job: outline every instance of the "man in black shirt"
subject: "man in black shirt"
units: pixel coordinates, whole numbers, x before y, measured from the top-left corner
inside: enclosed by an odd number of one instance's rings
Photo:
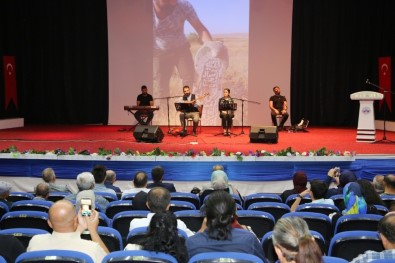
[[[282,130],[284,128],[284,124],[287,120],[289,116],[287,112],[287,101],[285,97],[285,96],[280,95],[281,91],[279,87],[275,86],[272,91],[276,94],[272,96],[271,96],[269,100],[269,107],[271,110],[271,117],[273,125],[278,127],[279,130]],[[277,115],[281,115],[282,119],[279,125],[277,125]]]
[[[146,86],[144,84],[141,88],[142,93],[137,96],[137,101],[136,105],[139,106],[153,106],[154,104],[152,95],[148,94],[148,90]],[[153,111],[147,110],[139,110],[134,113],[135,119],[142,125],[149,125],[154,116]],[[143,116],[147,116],[147,119],[143,118]]]

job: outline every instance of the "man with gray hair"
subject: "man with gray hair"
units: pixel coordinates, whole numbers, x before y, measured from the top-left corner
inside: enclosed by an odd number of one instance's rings
[[[56,175],[54,170],[51,168],[47,168],[42,171],[42,178],[49,186],[50,191],[59,192],[72,192],[68,187],[67,185],[63,185],[57,184],[55,183],[56,179]]]
[[[76,182],[78,189],[79,192],[86,190],[92,190],[95,186],[95,179],[92,173],[88,172],[83,172],[79,174],[78,174],[77,178],[77,182]],[[109,202],[102,196],[98,195],[95,194],[95,197],[96,201],[100,208],[102,212],[105,212],[106,208]],[[68,200],[74,202],[77,200],[77,194],[79,193],[75,193],[67,196],[63,199]]]

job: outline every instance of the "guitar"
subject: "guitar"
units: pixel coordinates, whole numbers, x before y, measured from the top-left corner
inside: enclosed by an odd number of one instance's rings
[[[181,101],[184,103],[193,104],[198,100],[200,100],[210,95],[208,92],[205,92],[203,95],[196,98],[194,99],[196,100],[188,101]]]

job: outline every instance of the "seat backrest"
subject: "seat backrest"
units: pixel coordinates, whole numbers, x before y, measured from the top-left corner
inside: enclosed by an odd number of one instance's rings
[[[128,200],[117,200],[119,201],[114,201],[107,204],[105,214],[106,214],[108,218],[113,218],[116,214],[120,212],[129,211],[133,210],[133,206],[132,201]]]
[[[107,263],[136,262],[168,263],[177,263],[177,260],[173,256],[161,252],[157,252],[142,250],[128,250],[124,251],[120,251],[112,252],[106,255],[101,263]]]
[[[129,193],[122,195],[121,200],[133,200],[135,196],[137,193],[137,192],[135,193]]]
[[[344,215],[338,218],[334,231],[335,234],[341,232],[345,231],[360,230],[373,231],[377,231],[378,227],[378,224],[380,220],[383,216],[382,215],[372,214],[366,214],[362,215],[358,214],[352,214],[350,215]]]
[[[98,229],[98,233],[104,243],[110,252],[114,251],[118,251],[123,249],[123,243],[122,238],[120,234],[117,230],[110,227],[103,227],[99,226]],[[89,233],[82,233],[80,237],[86,240],[91,240],[91,237]]]
[[[171,200],[180,201],[187,201],[195,205],[195,206],[198,210],[200,207],[200,200],[198,196],[194,194],[190,193],[178,192],[172,192],[171,194],[170,192],[171,198]]]
[[[9,212],[9,208],[7,204],[2,202],[0,202],[0,220],[1,218],[5,213]]]
[[[51,234],[47,231],[42,229],[28,228],[8,228],[10,229],[6,229],[0,230],[0,234],[5,235],[12,235],[16,237],[22,244],[25,248],[27,248],[31,238],[35,235],[40,234]]]
[[[233,262],[254,263],[263,263],[262,259],[254,255],[248,254],[249,253],[233,252],[205,252],[193,256],[190,258],[189,263],[194,263],[203,262],[207,263],[222,262]]]
[[[341,258],[328,256],[323,256],[323,259],[324,263],[347,263],[350,262],[346,260]]]
[[[99,212],[99,226],[112,227],[112,224],[111,219],[109,219],[105,213],[101,212]]]
[[[35,211],[48,212],[50,207],[52,206],[53,202],[49,201],[41,200],[22,200],[13,203],[10,209],[10,211]]]
[[[183,211],[178,211],[174,212],[175,216],[186,224],[187,228],[195,232],[199,230],[200,229],[205,216],[204,213],[199,210],[181,210]]]
[[[67,262],[74,263],[94,263],[93,259],[88,255],[84,253],[76,251],[66,250],[43,250],[39,251],[31,251],[23,253],[16,258],[16,263],[30,263],[45,262],[47,261],[53,263],[61,262],[62,263],[69,263]]]
[[[150,211],[135,210],[133,211],[127,211],[116,214],[112,220],[112,227],[117,230],[121,234],[123,242],[124,244],[126,241],[126,239],[129,232],[130,224],[131,221],[136,218],[146,218],[149,212]]]
[[[324,214],[329,215],[333,213],[338,213],[339,211],[338,207],[334,205],[327,204],[307,203],[297,206],[297,207],[295,211],[298,212],[313,212],[320,213]]]
[[[244,208],[247,209],[252,203],[263,202],[278,202],[282,203],[282,199],[281,198],[278,194],[268,193],[253,193],[255,194],[251,194],[244,197]]]
[[[35,197],[34,196],[32,193],[22,192],[10,192],[9,196],[7,198],[8,201],[13,202],[24,200],[31,200]]]
[[[335,205],[340,209],[344,209],[344,198],[343,194],[338,194],[334,195],[330,197],[329,198],[333,200]]]
[[[380,215],[384,215],[383,216],[387,214],[389,211],[389,210],[386,206],[380,205],[374,205],[380,214]]]
[[[260,240],[267,232],[272,231],[275,223],[275,221],[274,217],[270,214],[266,212],[250,210],[237,210],[237,214],[238,222],[242,225],[246,225],[251,227],[253,231]]]
[[[169,210],[173,212],[184,210],[196,210],[196,208],[194,204],[190,202],[186,201],[171,200]]]
[[[17,228],[36,228],[45,230],[49,232],[53,232],[52,231],[47,222],[48,218],[48,214],[44,212],[34,211],[15,211],[4,214],[0,222],[0,229]]]
[[[383,194],[381,195],[380,196],[380,197],[386,206],[387,208],[391,210],[391,206],[394,206],[395,204],[395,195]]]
[[[281,218],[284,214],[291,212],[290,207],[287,205],[283,203],[275,202],[258,202],[256,203],[252,203],[248,208],[248,210],[254,210],[263,211],[269,213],[274,217],[275,221],[276,221]]]
[[[50,192],[48,197],[47,198],[48,201],[56,202],[56,201],[64,199],[64,197],[68,196],[69,194],[70,196],[70,192],[61,192],[54,191]]]
[[[104,192],[96,192],[95,190],[95,195],[99,195],[103,197],[109,202],[117,201],[118,199],[117,195],[112,193]]]
[[[377,232],[373,231],[346,231],[335,234],[331,239],[328,252],[328,256],[339,257],[349,261],[368,250],[372,250],[381,252],[384,248]]]
[[[298,196],[298,194],[293,194],[289,196],[288,196],[285,203],[289,206],[291,207],[292,205],[295,201]],[[305,196],[301,199],[300,204],[311,203],[312,200],[310,196],[308,195]]]
[[[7,263],[7,262],[4,257],[0,256],[0,263]]]

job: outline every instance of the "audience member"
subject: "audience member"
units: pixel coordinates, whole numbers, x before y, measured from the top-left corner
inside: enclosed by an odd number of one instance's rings
[[[145,227],[149,226],[151,220],[155,213],[165,212],[169,210],[170,204],[170,192],[165,188],[160,187],[156,187],[151,189],[148,193],[147,200],[147,205],[150,211],[146,218],[139,218],[133,219],[130,223],[130,230],[131,230],[137,227]],[[184,222],[177,220],[177,224],[178,228],[186,232],[188,236],[192,236],[194,233],[188,229]]]
[[[95,192],[101,192],[110,193],[116,195],[116,193],[113,189],[107,188],[104,184],[104,183],[106,176],[106,167],[102,165],[95,165],[92,170],[91,173],[93,174],[95,181],[95,186],[93,190]]]
[[[12,202],[7,200],[8,196],[9,198],[10,191],[12,187],[12,185],[7,182],[3,181],[0,181],[0,202],[4,203],[10,208],[12,206]]]
[[[78,192],[86,190],[93,190],[95,186],[95,180],[93,175],[89,172],[85,172],[78,174],[76,183],[78,188],[78,191],[77,193],[71,194],[65,197],[64,199],[72,202],[74,201],[75,202],[77,197]],[[95,197],[96,201],[100,208],[102,212],[105,212],[106,208],[109,202],[102,196],[98,195],[95,195]]]
[[[362,194],[364,197],[367,204],[368,205],[380,205],[385,206],[384,202],[382,200],[379,195],[374,188],[374,187],[370,181],[363,179],[358,179],[357,182],[360,186]]]
[[[323,262],[322,253],[318,245],[315,241],[313,236],[310,233],[307,223],[301,217],[286,217],[278,220],[273,230],[273,244],[280,263],[296,262],[311,263],[316,263]]]
[[[378,228],[379,235],[385,250],[380,252],[369,250],[355,258],[350,263],[363,263],[370,262],[377,259],[390,259],[395,260],[395,214],[385,216],[379,221]]]
[[[188,263],[188,257],[187,250],[185,244],[185,240],[179,236],[177,226],[177,218],[173,213],[169,211],[165,211],[154,214],[150,222],[147,234],[140,238],[133,244],[128,244],[125,248],[125,250],[141,250],[141,249],[150,251],[161,252],[171,255],[176,258],[179,263]]]
[[[26,250],[22,243],[15,236],[11,235],[0,235],[0,256],[2,256],[8,263],[12,263],[16,262],[16,258],[21,254],[25,252]]]
[[[173,183],[164,183],[162,182],[164,175],[164,171],[163,167],[159,166],[155,166],[151,171],[151,175],[152,177],[153,183],[149,183],[147,186],[147,188],[152,189],[150,188],[157,187],[163,187],[169,190],[169,192],[176,192],[176,189]]]
[[[239,196],[241,200],[243,198],[242,197],[237,189],[228,182],[228,177],[226,173],[222,170],[216,170],[212,172],[211,177],[211,184],[209,188],[203,188],[202,192],[200,194],[200,199],[202,204],[207,195],[209,195],[214,192],[218,190],[222,190],[225,191],[230,194],[234,194]]]
[[[122,199],[126,194],[136,193],[133,199],[133,208],[136,210],[149,210],[149,209],[146,204],[147,202],[147,193],[151,190],[147,188],[148,178],[147,174],[142,171],[140,171],[135,174],[133,181],[134,188],[129,189],[125,190],[122,194]]]
[[[387,174],[389,175],[384,176],[383,182],[384,190],[383,194],[388,195],[395,195],[395,175],[391,174]]]
[[[53,249],[70,250],[82,252],[89,255],[96,263],[101,263],[103,258],[109,251],[101,239],[97,231],[99,220],[98,211],[92,210],[91,216],[82,216],[80,211],[76,214],[75,209],[72,203],[66,200],[59,200],[50,209],[48,213],[48,224],[53,230],[52,234],[41,234],[33,236],[28,245],[27,251],[35,251]],[[85,240],[80,237],[81,233],[87,229],[88,229],[92,240]]]
[[[224,191],[215,191],[206,200],[204,208],[206,215],[206,221],[207,227],[202,226],[201,230],[193,236],[187,239],[186,244],[188,251],[190,257],[200,253],[209,252],[239,252],[251,254],[257,256],[265,262],[262,247],[255,235],[246,230],[232,227],[233,220],[236,214],[236,206],[235,201],[229,194]]]
[[[48,184],[46,183],[39,183],[35,188],[34,190],[35,196],[33,200],[47,200],[47,197],[48,199],[50,189]]]
[[[341,194],[343,193],[343,190],[344,186],[350,182],[355,182],[357,179],[356,175],[350,170],[341,170],[338,168],[333,168],[329,170],[325,181],[328,186],[329,187],[332,181],[333,180],[334,180],[337,187],[335,188],[330,188],[327,193],[326,198],[328,198],[334,195]]]
[[[384,176],[382,175],[376,175],[373,179],[372,183],[375,189],[378,194],[382,194],[384,191],[384,185],[383,180],[384,182]]]
[[[295,194],[299,194],[306,190],[307,188],[307,177],[306,173],[301,171],[298,171],[294,173],[293,178],[293,189],[285,190],[280,196],[285,204],[287,198],[291,195]]]
[[[212,171],[220,170],[225,171],[224,167],[222,166],[224,165],[217,164],[213,166]]]
[[[295,211],[297,207],[305,196],[310,195],[312,202],[310,203],[323,204],[327,204],[334,205],[334,201],[331,199],[325,199],[326,193],[328,189],[328,186],[322,181],[318,179],[317,179],[310,181],[310,189],[307,189],[299,194],[298,196],[291,207],[291,211]]]
[[[120,193],[122,192],[120,188],[114,185],[114,184],[116,180],[116,173],[112,170],[107,170],[106,173],[106,178],[104,184],[106,187],[107,188],[114,190],[116,193]]]
[[[67,185],[64,185],[56,184],[56,176],[55,171],[51,168],[47,168],[42,171],[42,178],[44,181],[45,182],[49,184],[50,191],[59,192],[72,192]]]

